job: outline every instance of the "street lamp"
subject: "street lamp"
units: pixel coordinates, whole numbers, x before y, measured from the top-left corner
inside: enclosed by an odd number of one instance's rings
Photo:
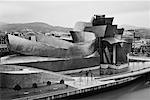
[[[101,45],[103,44],[101,43],[102,41],[101,42],[102,38],[100,37],[98,37],[98,51],[100,56],[99,61],[99,75],[101,75],[101,64],[103,53],[102,54],[102,49],[103,49]]]
[[[133,30],[133,32],[134,38],[133,36],[134,40],[134,53],[135,51],[135,30]]]

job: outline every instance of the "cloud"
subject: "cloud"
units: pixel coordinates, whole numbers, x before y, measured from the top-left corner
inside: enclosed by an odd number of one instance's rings
[[[95,14],[105,14],[109,16],[115,16],[119,24],[123,23],[138,24],[139,26],[139,22],[142,26],[142,21],[143,19],[143,24],[147,25],[149,18],[148,18],[150,15],[147,13],[150,12],[150,2],[146,1],[108,1],[99,1],[79,1],[75,2],[65,1],[50,1],[52,2],[46,1],[24,1],[20,2],[18,1],[14,1],[12,2],[9,1],[5,2],[0,2],[0,21],[8,22],[12,23],[16,22],[18,23],[23,22],[21,23],[35,21],[40,21],[48,23],[53,25],[57,25],[73,27],[74,23],[77,21],[90,21],[90,18]],[[139,18],[135,21],[136,23],[132,22],[130,19],[135,20],[135,18]],[[142,19],[142,20],[140,20],[138,19]]]
[[[137,12],[131,12],[118,14],[112,15],[116,18],[114,20],[114,24],[119,24],[120,25],[124,24],[137,26],[142,27],[150,27],[150,19],[149,12],[147,11],[141,11]]]

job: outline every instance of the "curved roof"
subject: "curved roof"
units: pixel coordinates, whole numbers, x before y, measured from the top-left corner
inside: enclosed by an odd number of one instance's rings
[[[22,69],[24,70],[11,71],[4,71],[0,73],[13,74],[30,74],[37,73],[41,73],[43,71],[32,70],[26,69]]]
[[[119,39],[112,37],[108,37],[110,38],[104,38],[103,41],[106,41],[110,43],[111,44],[119,43],[123,42],[127,42],[125,40]]]

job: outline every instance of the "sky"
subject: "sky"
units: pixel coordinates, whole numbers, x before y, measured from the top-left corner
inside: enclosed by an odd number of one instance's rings
[[[80,0],[74,1],[58,1],[60,0],[53,1],[49,1],[45,0],[43,1],[37,0],[39,1],[34,0],[28,1],[30,0],[24,1],[26,0],[21,1],[9,0],[11,1],[6,0],[4,1],[0,1],[0,22],[13,23],[18,23],[39,22],[43,22],[47,23],[51,25],[58,26],[70,27],[74,27],[74,24],[78,21],[84,21],[89,22],[94,14],[96,14],[100,15],[104,14],[109,17],[115,17],[114,20],[114,24],[122,25],[123,24],[132,25],[142,27],[146,27],[150,28],[150,1],[143,1],[145,0],[138,1],[134,0],[126,1],[121,0],[121,1],[116,0],[110,1],[111,0],[101,1],[103,0],[97,1],[92,1],[88,0],[78,1]]]

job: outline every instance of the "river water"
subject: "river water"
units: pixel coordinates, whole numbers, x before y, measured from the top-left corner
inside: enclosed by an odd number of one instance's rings
[[[134,81],[127,85],[118,89],[115,89],[107,91],[102,93],[98,93],[94,95],[86,97],[84,97],[76,100],[150,100],[150,81],[146,80],[148,79],[142,78],[144,79],[139,79],[135,81]],[[135,69],[142,67],[140,68],[144,67],[142,66],[143,64],[150,65],[149,61],[147,64],[147,62],[145,63],[138,63],[140,64],[135,66],[134,65]],[[131,66],[136,64],[133,63],[129,65],[131,65]]]
[[[98,93],[94,95],[78,99],[76,100],[150,100],[150,84],[148,84],[148,81],[143,80],[140,80],[136,81],[135,83],[135,81],[128,85],[120,88],[119,89],[115,89],[107,91],[102,93]]]

